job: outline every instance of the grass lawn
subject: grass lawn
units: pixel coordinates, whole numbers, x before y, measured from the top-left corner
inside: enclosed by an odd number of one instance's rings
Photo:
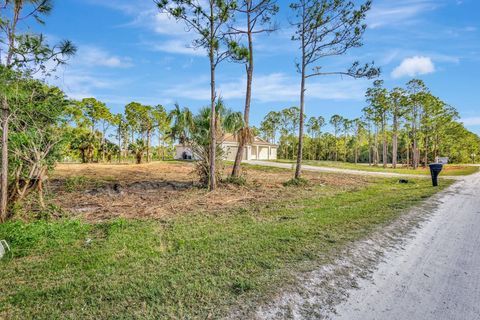
[[[430,172],[428,168],[419,168],[416,170],[405,168],[401,168],[401,167],[394,169],[390,167],[385,169],[380,165],[376,167],[370,166],[363,164],[358,164],[342,162],[309,160],[304,160],[303,163],[307,165],[336,168],[356,170],[364,171],[377,172],[388,172],[404,174],[409,174],[430,175]],[[448,164],[444,166],[441,175],[448,176],[460,176],[469,175],[475,173],[479,171],[480,167],[472,166],[460,165],[452,164]],[[290,163],[294,163],[294,160],[289,160],[279,159],[274,162]]]
[[[369,179],[367,184],[346,190],[319,184],[308,186],[316,196],[291,200],[280,200],[257,207],[247,207],[210,214],[197,214],[181,215],[168,219],[114,219],[106,222],[88,223],[73,219],[26,223],[17,221],[0,225],[0,239],[6,239],[12,247],[12,254],[0,261],[0,318],[71,319],[127,318],[168,319],[217,318],[228,313],[232,307],[249,305],[268,298],[280,288],[293,281],[295,272],[311,269],[330,260],[334,252],[391,220],[405,210],[432,195],[442,188],[431,188],[429,180],[413,179],[407,184],[399,184],[397,179]],[[442,186],[446,186],[451,182],[443,181]]]

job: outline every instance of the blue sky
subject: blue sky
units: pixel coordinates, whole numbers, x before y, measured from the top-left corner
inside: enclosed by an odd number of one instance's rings
[[[169,109],[175,102],[195,110],[209,103],[209,75],[208,62],[203,52],[187,48],[194,35],[185,32],[184,25],[158,13],[152,0],[56,0],[54,9],[45,26],[35,28],[45,33],[52,42],[61,39],[71,39],[79,48],[77,56],[58,72],[58,79],[50,81],[62,87],[70,96],[78,99],[93,96],[103,101],[116,112],[121,112],[125,104],[136,101],[146,104],[162,104]],[[458,109],[467,127],[480,134],[480,104],[478,98],[480,66],[480,0],[375,0],[367,21],[369,26],[364,38],[364,46],[344,56],[323,62],[324,69],[336,70],[356,60],[367,62],[374,60],[382,69],[382,77],[388,87],[401,86],[414,76],[423,79],[435,94]],[[257,37],[252,112],[252,123],[257,126],[267,112],[298,104],[299,79],[294,64],[297,53],[296,44],[290,40],[291,29],[287,21],[289,14],[288,2],[280,0],[281,10],[277,18],[280,28],[278,33]],[[327,118],[336,113],[351,118],[358,117],[364,105],[364,91],[373,81],[355,80],[333,76],[311,79],[307,83],[306,115],[311,116],[322,115]],[[241,110],[243,106],[245,80],[244,65],[226,62],[218,68],[218,91],[232,109]]]

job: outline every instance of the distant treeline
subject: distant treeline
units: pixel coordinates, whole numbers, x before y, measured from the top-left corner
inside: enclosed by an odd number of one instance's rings
[[[328,120],[333,132],[327,132],[323,130],[328,121],[321,116],[308,118],[306,125],[306,132],[303,149],[303,160],[326,160],[369,163],[374,165],[392,163],[395,167],[397,162],[414,168],[435,161],[437,156],[446,157],[453,163],[471,163],[480,152],[480,138],[475,134],[467,130],[459,120],[459,116],[457,110],[432,94],[421,80],[410,80],[404,88],[394,88],[390,90],[384,89],[382,81],[375,81],[374,86],[366,91],[367,107],[363,108],[361,118],[349,119],[339,115],[334,115]],[[299,107],[290,107],[277,112],[269,112],[261,123],[259,130],[262,137],[279,145],[278,156],[285,159],[296,159],[298,144],[298,131],[300,112]]]

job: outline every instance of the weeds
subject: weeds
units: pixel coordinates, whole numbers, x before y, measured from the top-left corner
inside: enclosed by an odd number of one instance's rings
[[[309,181],[303,178],[293,178],[283,183],[284,186],[287,187],[298,187],[305,186],[309,185]]]
[[[226,177],[228,178],[223,179],[223,182],[228,184],[232,184],[238,186],[243,186],[247,185],[247,181],[245,177],[243,176],[236,177],[230,176]]]
[[[65,191],[69,192],[73,192],[86,189],[90,183],[90,179],[84,176],[74,176],[66,178],[65,183]]]

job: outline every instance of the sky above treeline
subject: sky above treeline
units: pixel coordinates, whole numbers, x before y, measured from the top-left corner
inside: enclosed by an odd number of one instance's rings
[[[178,23],[164,14],[160,14],[151,0],[56,0],[53,13],[47,18],[45,26],[34,28],[45,33],[51,42],[66,39],[72,40],[79,49],[78,54],[64,67],[57,71],[58,79],[48,81],[61,87],[72,98],[94,97],[103,101],[116,113],[123,111],[123,106],[132,101],[152,105],[161,104],[170,110],[175,102],[195,110],[209,103],[209,67],[204,51],[188,48],[194,35],[186,31],[183,23]],[[424,80],[433,93],[459,110],[462,119],[470,130],[480,134],[479,76],[480,72],[480,0],[374,0],[367,21],[368,27],[362,48],[354,49],[347,55],[327,60],[321,63],[324,70],[338,70],[346,67],[354,61],[367,62],[374,61],[382,70],[381,77],[388,88],[402,86],[413,77]],[[290,39],[293,31],[287,20],[291,14],[287,1],[279,0],[280,11],[276,18],[279,28],[276,33],[255,37],[255,67],[251,124],[258,125],[267,112],[297,105],[299,100],[299,78],[295,66],[298,56],[298,45]],[[307,85],[306,116],[323,116],[328,119],[334,113],[352,119],[361,115],[361,109],[366,105],[364,96],[366,88],[372,85],[373,80],[357,80],[336,76],[309,79]],[[241,111],[243,107],[245,90],[245,67],[241,64],[225,62],[218,69],[218,92],[230,108]]]

